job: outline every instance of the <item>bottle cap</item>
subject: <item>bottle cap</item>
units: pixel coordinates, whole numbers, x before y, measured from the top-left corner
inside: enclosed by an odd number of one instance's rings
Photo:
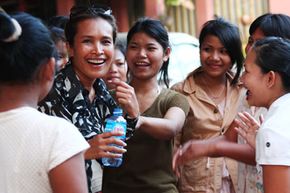
[[[118,107],[116,107],[115,109],[114,107],[113,113],[116,114],[122,114],[123,112],[122,108]]]

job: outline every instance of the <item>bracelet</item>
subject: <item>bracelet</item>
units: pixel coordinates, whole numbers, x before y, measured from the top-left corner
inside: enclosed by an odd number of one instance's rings
[[[125,118],[127,122],[128,127],[135,129],[138,122],[139,118],[140,115],[139,114],[136,118],[132,118],[127,114],[126,113]]]

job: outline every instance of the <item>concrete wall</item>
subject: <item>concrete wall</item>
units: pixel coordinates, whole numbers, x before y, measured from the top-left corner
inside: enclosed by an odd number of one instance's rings
[[[290,15],[290,1],[288,0],[268,0],[269,6],[269,12],[274,13],[282,13],[288,15]]]

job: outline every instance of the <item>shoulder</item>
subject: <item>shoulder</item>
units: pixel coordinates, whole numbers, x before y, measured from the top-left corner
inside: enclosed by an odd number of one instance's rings
[[[50,131],[59,132],[73,130],[78,130],[72,123],[63,118],[55,116],[44,114],[46,113],[37,112],[37,115],[35,113],[35,117],[37,116],[37,119],[36,124],[42,125],[43,128],[49,128]]]
[[[184,86],[184,82],[186,81],[181,81],[183,82],[174,83],[176,84],[172,85],[170,89],[171,89],[178,92],[182,92]]]
[[[198,86],[195,81],[195,77],[202,72],[202,69],[200,68],[198,68],[196,69],[187,75],[186,79],[181,82],[174,84],[171,88],[171,89],[176,91],[185,95],[188,95],[195,92]]]
[[[88,146],[86,141],[76,126],[75,126],[70,122],[63,118],[44,114],[45,113],[38,112],[39,116],[37,122],[35,122],[35,127],[39,128],[38,131],[40,136],[44,137],[47,141],[52,143],[56,146],[54,147],[64,146],[73,148],[78,149],[81,151],[87,148]]]
[[[267,164],[274,165],[285,165],[290,166],[290,152],[284,150],[290,148],[290,131],[285,131],[282,133],[278,130],[275,128],[270,128],[264,127],[262,126],[259,130],[257,135],[256,146],[256,155],[257,163],[261,164],[262,165],[269,165]]]
[[[276,130],[274,131],[279,131],[283,133],[283,132],[287,132],[289,130],[288,127],[290,124],[289,114],[290,112],[289,108],[290,102],[290,93],[279,98],[275,101],[274,101],[270,107],[268,112],[267,112],[263,126],[267,128],[272,128]]]
[[[184,98],[186,97],[182,94],[174,90],[168,89],[162,89],[161,94],[160,92],[160,97],[164,99],[164,98],[167,99],[175,99],[180,98]]]
[[[185,96],[182,94],[173,90],[167,89],[163,89],[160,95],[163,99],[168,107],[177,107],[181,108],[187,115],[187,113],[189,109],[189,104]]]

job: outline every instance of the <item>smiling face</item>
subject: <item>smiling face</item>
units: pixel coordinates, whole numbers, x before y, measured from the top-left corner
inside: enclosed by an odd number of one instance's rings
[[[162,66],[163,62],[168,60],[170,51],[170,47],[166,49],[168,50],[164,50],[160,44],[153,38],[149,36],[143,32],[139,32],[134,34],[129,42],[126,57],[129,68],[132,75],[132,79],[136,78],[146,80],[144,79],[156,78],[159,71]]]
[[[73,58],[73,67],[80,80],[83,84],[88,86],[94,82],[96,78],[100,78],[105,76],[109,69],[112,61],[114,51],[113,34],[113,30],[111,25],[105,20],[101,18],[91,18],[79,22],[77,26],[77,32],[74,38],[73,45],[70,46],[70,53]]]
[[[126,76],[128,68],[126,60],[124,55],[119,49],[115,49],[114,58],[114,59],[109,70],[109,71],[104,78],[104,80],[106,83],[109,89],[113,89],[115,88],[115,84],[112,84],[111,81],[116,79],[119,80],[123,81],[127,81],[127,76]]]
[[[217,36],[211,35],[207,35],[201,45],[200,53],[200,57],[201,63],[205,73],[206,73],[210,76],[215,77],[224,76],[227,70],[228,71],[232,65],[231,59],[226,49]]]
[[[242,80],[244,86],[247,90],[247,96],[246,98],[250,106],[265,107],[267,106],[267,102],[266,104],[267,98],[267,74],[262,73],[261,68],[257,65],[255,61],[256,59],[256,54],[254,50],[250,50],[247,55],[245,61],[245,65],[244,63],[245,70],[242,76],[241,77],[241,82]]]

